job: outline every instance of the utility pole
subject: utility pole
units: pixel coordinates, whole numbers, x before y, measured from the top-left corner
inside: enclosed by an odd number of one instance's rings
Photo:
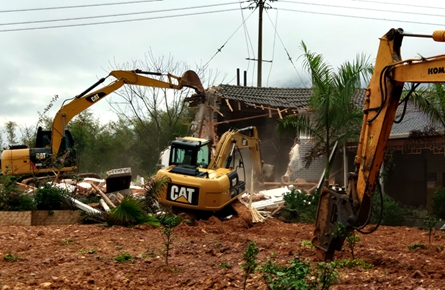
[[[269,5],[265,5],[266,1],[274,2],[278,0],[254,0],[252,1],[255,3],[250,4],[249,9],[257,9],[259,10],[258,31],[258,58],[256,59],[251,59],[247,58],[247,60],[256,60],[258,61],[257,82],[257,87],[262,87],[262,61],[263,63],[262,54],[262,40],[263,34],[262,36],[263,18],[263,10],[271,8],[271,6]]]
[[[262,25],[263,17],[264,1],[266,0],[258,0],[258,3],[257,3],[259,11],[258,32],[258,63],[257,82],[257,87],[262,87]]]

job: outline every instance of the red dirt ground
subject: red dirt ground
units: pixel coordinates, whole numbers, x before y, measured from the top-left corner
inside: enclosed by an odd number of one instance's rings
[[[312,238],[313,225],[284,223],[276,219],[268,219],[264,222],[249,226],[241,219],[236,217],[223,221],[213,217],[190,225],[183,223],[174,229],[174,238],[168,267],[165,263],[163,237],[159,229],[145,225],[133,228],[115,227],[106,227],[98,225],[42,226],[0,226],[0,289],[243,289],[243,271],[241,267],[248,242],[255,241],[259,250],[258,259],[260,264],[275,252],[276,262],[284,264],[296,255],[307,261],[315,261],[315,251],[301,243]],[[432,241],[433,246],[423,249],[408,250],[408,245],[419,243],[428,245],[428,236],[426,232],[415,228],[382,226],[371,235],[360,235],[361,240],[355,247],[356,257],[375,266],[369,271],[358,267],[351,269],[340,268],[341,279],[330,289],[445,289],[444,252],[438,249],[445,244],[445,232],[435,231]],[[248,281],[247,289],[268,289],[259,273],[254,273]],[[119,263],[114,259],[124,251],[134,257],[134,262]],[[348,259],[352,256],[346,246],[343,251],[336,254],[336,260]],[[18,261],[7,261],[3,258],[8,254],[18,257]],[[231,266],[224,269],[223,264]]]

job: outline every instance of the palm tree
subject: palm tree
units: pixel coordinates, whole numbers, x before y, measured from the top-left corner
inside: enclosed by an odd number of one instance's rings
[[[352,63],[346,62],[339,67],[336,73],[331,65],[326,62],[321,54],[317,54],[308,50],[304,42],[302,42],[303,54],[304,59],[302,63],[311,76],[313,94],[308,103],[310,110],[310,114],[306,115],[288,116],[280,121],[278,128],[281,133],[288,132],[296,133],[297,137],[304,135],[312,139],[313,144],[305,159],[307,168],[313,160],[322,156],[328,156],[336,141],[340,147],[352,139],[358,138],[363,116],[361,108],[354,105],[353,99],[358,93],[361,88],[362,81],[367,81],[373,70],[372,66],[364,55],[357,55],[355,60]],[[327,185],[329,178],[329,158],[326,158],[325,183]]]
[[[433,83],[435,84],[430,84],[425,88],[419,89],[416,93],[411,94],[410,99],[415,105],[429,116],[432,121],[441,123],[441,130],[445,129],[445,84],[441,83]]]

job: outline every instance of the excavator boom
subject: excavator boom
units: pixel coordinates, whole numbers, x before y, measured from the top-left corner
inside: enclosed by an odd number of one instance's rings
[[[323,260],[333,260],[335,250],[341,250],[346,235],[339,236],[338,227],[343,227],[349,232],[362,229],[369,223],[371,208],[371,198],[375,191],[378,183],[379,174],[389,136],[402,93],[405,82],[418,83],[430,83],[445,82],[445,54],[426,58],[402,60],[400,50],[404,36],[417,37],[429,37],[441,42],[445,42],[445,31],[436,31],[431,35],[415,35],[406,33],[401,29],[392,29],[381,38],[373,74],[367,89],[364,107],[364,114],[355,163],[355,171],[349,174],[347,191],[324,188],[321,192],[313,240],[319,258]]]
[[[162,76],[161,73],[146,72],[139,70],[129,71],[118,70],[110,72],[108,76],[99,80],[83,92],[61,107],[54,117],[51,131],[43,131],[39,127],[36,144],[37,148],[29,148],[25,145],[11,146],[9,150],[4,150],[1,155],[1,174],[26,176],[49,173],[53,172],[52,163],[59,157],[64,160],[64,165],[59,171],[67,172],[76,170],[76,165],[75,155],[72,149],[73,141],[70,133],[66,128],[69,121],[74,117],[124,85],[132,85],[161,88],[181,90],[183,87],[193,88],[197,94],[203,94],[204,90],[198,75],[194,72],[189,70],[180,77],[167,73],[168,81],[163,81],[144,76],[144,75],[151,75]],[[117,79],[105,86],[92,92],[91,91],[111,76]]]
[[[181,78],[171,74],[167,74],[168,82],[143,76],[142,74],[163,75],[159,73],[152,73],[139,70],[129,71],[118,70],[111,71],[107,77],[101,79],[85,91],[76,97],[70,102],[62,107],[56,114],[53,120],[51,137],[52,143],[52,152],[55,156],[59,151],[60,147],[67,123],[74,117],[91,106],[118,89],[124,85],[133,85],[151,87],[173,89],[179,90],[185,87],[193,88],[199,94],[203,93],[204,89],[198,76],[195,72],[190,70],[185,72]],[[104,87],[89,93],[88,92],[104,81],[112,75],[116,80]]]

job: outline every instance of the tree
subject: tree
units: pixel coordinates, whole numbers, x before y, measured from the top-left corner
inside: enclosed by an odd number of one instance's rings
[[[140,142],[135,129],[131,122],[125,119],[119,119],[116,121],[111,121],[106,124],[101,124],[90,111],[86,110],[74,118],[68,125],[74,139],[79,171],[82,172],[93,172],[102,174],[111,169],[125,167],[131,167],[134,174],[144,175],[148,174],[151,170],[145,166],[144,162],[148,156],[153,155],[149,147],[145,146]]]
[[[35,126],[21,126],[19,127],[20,133],[20,144],[26,145],[27,146],[31,148],[35,147],[36,137],[36,131],[34,127]]]
[[[86,110],[82,112],[69,122],[67,127],[73,136],[74,142],[74,147],[76,150],[77,165],[81,172],[98,172],[98,165],[103,163],[102,162],[97,154],[99,144],[95,141],[100,132],[102,127],[99,122],[89,110]]]
[[[3,136],[1,135],[3,135],[1,131],[0,132],[0,154],[2,152],[5,145],[4,146],[3,140]]]
[[[5,129],[6,130],[7,142],[10,144],[16,144],[17,142],[16,138],[17,138],[16,132],[17,126],[17,124],[16,123],[12,121],[8,121],[6,124]]]
[[[419,90],[411,95],[410,98],[416,106],[428,115],[432,121],[440,123],[442,131],[445,127],[445,84],[441,83],[436,83],[434,84],[429,84],[427,87],[419,89]]]
[[[361,88],[361,84],[363,80],[367,80],[372,73],[372,67],[367,58],[362,54],[357,56],[353,62],[345,62],[339,67],[336,73],[331,65],[326,62],[321,54],[317,54],[309,51],[304,42],[302,42],[303,54],[303,64],[305,68],[311,75],[312,87],[313,94],[309,101],[310,114],[294,116],[288,116],[279,122],[279,131],[283,133],[286,132],[295,132],[298,137],[304,134],[312,139],[313,144],[307,156],[305,156],[307,167],[316,158],[323,156],[329,156],[331,149],[337,141],[340,147],[350,140],[358,138],[363,115],[361,109],[353,104],[353,99],[357,94]],[[329,158],[326,158],[325,185],[329,179]]]
[[[192,110],[185,105],[184,100],[186,96],[195,92],[189,89],[176,90],[150,87],[140,86],[125,86],[115,93],[121,98],[116,103],[115,98],[108,100],[113,110],[117,113],[119,117],[129,122],[134,129],[139,143],[135,145],[135,150],[144,150],[145,154],[144,166],[148,169],[154,170],[159,157],[159,153],[167,147],[175,137],[187,135],[187,124],[191,122],[193,114]],[[183,62],[174,61],[171,55],[166,61],[163,57],[159,58],[155,58],[151,50],[144,61],[135,61],[132,63],[119,66],[119,69],[131,70],[139,68],[145,71],[168,73],[180,76],[190,68]]]

